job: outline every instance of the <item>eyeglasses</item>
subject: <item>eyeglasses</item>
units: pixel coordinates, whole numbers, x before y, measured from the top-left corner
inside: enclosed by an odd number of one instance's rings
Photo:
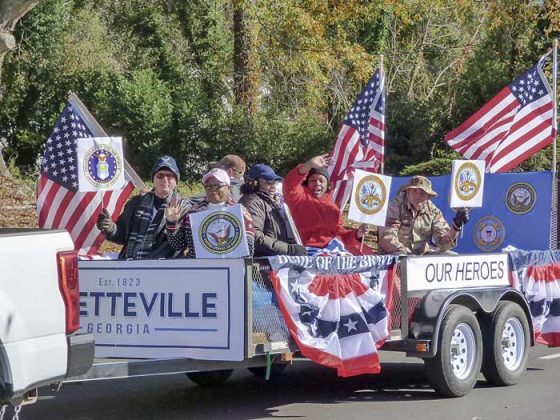
[[[213,190],[217,190],[223,187],[227,186],[227,184],[223,183],[219,183],[221,184],[208,184],[204,185],[204,189],[208,191]]]
[[[159,180],[161,180],[165,178],[170,179],[174,179],[176,178],[175,174],[168,172],[158,172],[155,174],[155,178]]]

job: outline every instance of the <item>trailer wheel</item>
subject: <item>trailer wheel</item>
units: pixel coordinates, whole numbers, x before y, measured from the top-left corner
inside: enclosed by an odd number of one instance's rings
[[[434,358],[425,359],[425,364],[428,381],[438,394],[450,397],[459,397],[468,394],[475,385],[482,362],[482,334],[476,317],[468,308],[458,305],[450,305],[446,311],[442,322],[438,350]]]
[[[217,386],[221,385],[226,382],[233,373],[233,369],[226,370],[221,370],[201,372],[187,372],[186,374],[188,378],[198,385],[204,387],[210,387]]]
[[[277,376],[281,375],[288,365],[284,363],[277,363],[271,365],[270,377],[273,378]],[[266,375],[266,366],[260,366],[256,367],[251,367],[247,368],[250,372],[256,376],[264,378]]]
[[[507,386],[516,384],[525,372],[528,358],[530,334],[528,322],[525,313],[517,303],[502,301],[498,305],[491,319],[484,326],[484,359],[481,371],[489,383],[499,386]]]

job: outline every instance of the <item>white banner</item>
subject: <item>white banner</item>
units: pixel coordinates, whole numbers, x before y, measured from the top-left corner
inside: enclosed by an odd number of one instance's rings
[[[79,170],[78,171],[78,186],[80,192],[116,190],[123,188],[125,183],[122,143],[122,138],[118,137],[94,137],[90,138],[82,138],[77,140],[77,150]]]
[[[354,171],[354,179],[352,193],[350,200],[350,207],[348,217],[351,220],[360,223],[365,223],[380,226],[385,225],[392,177],[371,173],[357,169]]]
[[[452,165],[450,203],[450,208],[465,208],[482,207],[483,201],[485,160],[453,160]]]
[[[79,261],[81,331],[93,333],[95,337],[95,357],[136,358],[190,358],[206,360],[244,360],[245,261],[241,259],[217,260],[180,259],[176,260],[96,261]]]
[[[494,286],[506,286],[510,284],[509,280],[508,259],[507,254],[479,254],[475,255],[444,256],[444,255],[426,257],[422,256],[413,257],[407,256],[405,261],[406,267],[407,291],[420,291],[440,289],[451,289]]]
[[[193,235],[194,245],[197,258],[242,258],[249,255],[249,250],[247,242],[244,221],[240,204],[228,207],[224,207],[218,210],[210,210],[189,214]]]

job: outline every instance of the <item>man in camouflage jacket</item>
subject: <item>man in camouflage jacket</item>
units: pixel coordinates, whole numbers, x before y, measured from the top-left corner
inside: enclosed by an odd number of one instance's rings
[[[378,229],[379,243],[379,251],[384,253],[401,254],[411,254],[420,255],[428,253],[439,253],[447,251],[455,246],[457,235],[461,228],[469,219],[468,209],[462,209],[457,212],[451,228],[444,218],[442,213],[429,199],[437,197],[437,193],[433,191],[431,181],[424,176],[413,176],[408,183],[403,186],[396,198],[389,203],[386,226]]]

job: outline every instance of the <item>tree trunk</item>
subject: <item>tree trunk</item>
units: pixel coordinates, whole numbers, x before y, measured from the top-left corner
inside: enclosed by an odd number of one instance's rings
[[[37,4],[41,0],[0,0],[0,85],[1,83],[2,67],[3,59],[6,53],[14,49],[16,45],[16,41],[12,33],[18,21]]]
[[[6,163],[5,165],[5,163],[2,152],[2,147],[0,144],[0,176],[7,177],[11,177],[10,171],[9,173]]]
[[[247,9],[246,4],[246,0],[233,0],[233,18],[234,54],[234,90],[236,103],[241,106],[250,114],[254,114],[257,109],[257,105],[259,78],[258,64],[256,46],[256,39],[254,31],[254,25],[251,14]]]

